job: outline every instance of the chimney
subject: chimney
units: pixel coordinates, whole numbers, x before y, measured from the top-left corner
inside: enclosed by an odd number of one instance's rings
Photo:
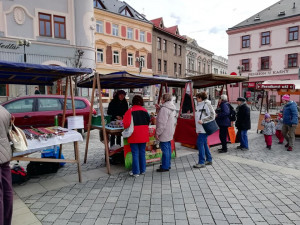
[[[295,6],[295,1],[293,4],[293,9],[297,8]]]

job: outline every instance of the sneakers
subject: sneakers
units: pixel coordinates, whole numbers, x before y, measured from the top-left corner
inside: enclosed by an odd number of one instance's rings
[[[160,165],[159,168],[162,168],[162,165]],[[171,168],[172,167],[169,167],[169,171]]]
[[[205,164],[197,164],[192,167],[194,168],[204,168],[205,166]]]
[[[292,151],[293,150],[291,146],[289,146],[287,150],[288,151]]]
[[[289,147],[289,143],[288,142],[285,146],[287,149]]]
[[[140,175],[138,174],[133,174],[133,172],[131,170],[129,173],[130,176],[137,177]]]
[[[139,175],[145,175],[145,172],[143,172]]]
[[[241,148],[240,150],[244,151],[248,151],[250,149],[248,148]]]
[[[268,149],[271,150],[271,146],[267,146]]]
[[[212,161],[207,161],[206,160],[205,165],[212,165]]]
[[[237,146],[236,149],[242,149],[242,147],[241,146]]]
[[[278,144],[282,144],[284,143],[279,141]]]
[[[160,172],[168,172],[169,170],[170,169],[166,169],[160,168],[155,171]]]
[[[227,153],[227,150],[224,150],[222,149],[217,152],[221,153]]]

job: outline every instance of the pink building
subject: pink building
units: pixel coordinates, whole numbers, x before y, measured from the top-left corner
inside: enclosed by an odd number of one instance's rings
[[[299,35],[300,17],[300,5],[299,1],[289,0],[282,0],[233,27],[228,29],[227,33],[229,37],[228,72],[229,74],[233,72],[249,77],[249,83],[244,83],[241,89],[241,93],[244,97],[251,92],[253,98],[254,97],[255,83],[267,80],[291,80],[300,79],[298,74],[300,59],[300,39]],[[235,100],[239,94],[239,87],[234,87],[229,92],[230,99]],[[268,92],[279,103],[280,99],[276,92]],[[238,67],[241,68],[239,72]]]

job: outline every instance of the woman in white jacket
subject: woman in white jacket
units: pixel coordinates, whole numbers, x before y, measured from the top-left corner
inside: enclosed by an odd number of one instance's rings
[[[204,123],[206,123],[214,120],[215,118],[215,112],[209,100],[207,100],[207,95],[205,92],[201,92],[196,95],[197,103],[195,115],[196,131],[198,135],[197,141],[197,145],[199,152],[199,157],[198,164],[197,164],[192,167],[197,168],[202,168],[206,166],[204,165],[212,165],[212,159],[209,148],[207,142],[207,135],[202,125]]]
[[[162,105],[160,106],[156,105],[156,107],[159,111],[158,112],[156,123],[156,139],[160,141],[160,146],[163,153],[162,158],[162,164],[158,170],[157,168],[157,172],[164,172],[169,171],[169,170],[171,166],[171,141],[173,138],[174,133],[175,129],[175,122],[176,108],[174,104],[173,105],[172,96],[168,93],[167,93],[162,96]]]

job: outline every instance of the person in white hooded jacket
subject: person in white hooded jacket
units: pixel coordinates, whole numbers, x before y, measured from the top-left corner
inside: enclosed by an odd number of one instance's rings
[[[204,123],[206,123],[214,120],[215,118],[215,111],[212,106],[210,102],[207,98],[207,94],[205,92],[201,92],[196,95],[197,103],[195,115],[196,131],[198,135],[197,142],[197,147],[199,151],[199,157],[198,164],[197,164],[192,167],[197,168],[202,168],[206,166],[204,165],[212,165],[212,159],[210,151],[207,142],[207,135],[202,125]]]
[[[162,164],[158,170],[157,168],[157,172],[164,172],[169,171],[169,170],[171,166],[171,141],[173,138],[174,133],[175,129],[175,122],[176,108],[174,104],[173,103],[171,94],[167,93],[162,96],[162,105],[160,106],[156,105],[156,108],[159,110],[158,113],[156,121],[156,139],[160,141],[160,146],[163,153],[162,158]]]

